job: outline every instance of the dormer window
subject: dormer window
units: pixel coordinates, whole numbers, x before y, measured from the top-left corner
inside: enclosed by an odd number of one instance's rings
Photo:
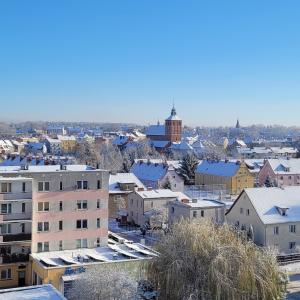
[[[282,207],[276,206],[276,208],[280,215],[285,216],[287,215],[287,210],[290,208],[286,207]]]

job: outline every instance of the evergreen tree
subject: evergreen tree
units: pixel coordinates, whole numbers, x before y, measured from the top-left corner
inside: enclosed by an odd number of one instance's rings
[[[178,170],[179,174],[184,178],[186,184],[193,184],[195,181],[195,172],[199,162],[198,161],[197,157],[193,154],[187,153],[183,158],[180,163],[180,167]]]

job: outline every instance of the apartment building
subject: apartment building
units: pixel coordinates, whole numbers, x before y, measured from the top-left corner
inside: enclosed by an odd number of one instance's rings
[[[0,177],[0,287],[5,288],[15,286],[24,286],[25,284],[29,284],[30,273],[29,262],[29,255],[31,247],[32,208],[32,179],[23,177],[11,178]]]
[[[0,167],[0,184],[1,217],[0,221],[1,229],[0,242],[2,261],[0,267],[1,273],[0,287],[12,287],[28,284],[34,271],[27,268],[28,262],[28,253],[34,253],[69,250],[81,248],[93,248],[107,245],[108,225],[108,181],[109,175],[107,171],[99,170],[83,165],[52,165],[45,166]],[[19,271],[20,265],[12,265],[7,254],[14,258],[13,263],[25,260]],[[19,254],[27,254],[26,258]]]

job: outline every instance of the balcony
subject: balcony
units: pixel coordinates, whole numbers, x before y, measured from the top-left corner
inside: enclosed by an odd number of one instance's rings
[[[26,212],[22,213],[14,213],[4,214],[0,214],[0,223],[6,221],[12,221],[17,220],[15,221],[22,220],[31,220],[32,216],[32,213],[30,212]]]
[[[23,233],[21,234],[14,234],[4,235],[2,236],[3,240],[3,242],[9,242],[20,241],[24,241],[31,240],[31,233]]]
[[[23,192],[19,193],[0,193],[0,201],[7,200],[25,200],[32,199],[32,193],[26,192]]]
[[[29,254],[20,253],[18,254],[14,253],[12,254],[4,254],[0,255],[0,261],[2,264],[9,263],[27,262],[29,261]]]

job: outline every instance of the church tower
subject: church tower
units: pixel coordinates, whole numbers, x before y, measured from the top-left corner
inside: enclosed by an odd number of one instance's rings
[[[171,111],[171,115],[165,120],[165,132],[166,140],[173,142],[179,142],[181,141],[182,133],[182,121],[177,115],[174,105]]]

